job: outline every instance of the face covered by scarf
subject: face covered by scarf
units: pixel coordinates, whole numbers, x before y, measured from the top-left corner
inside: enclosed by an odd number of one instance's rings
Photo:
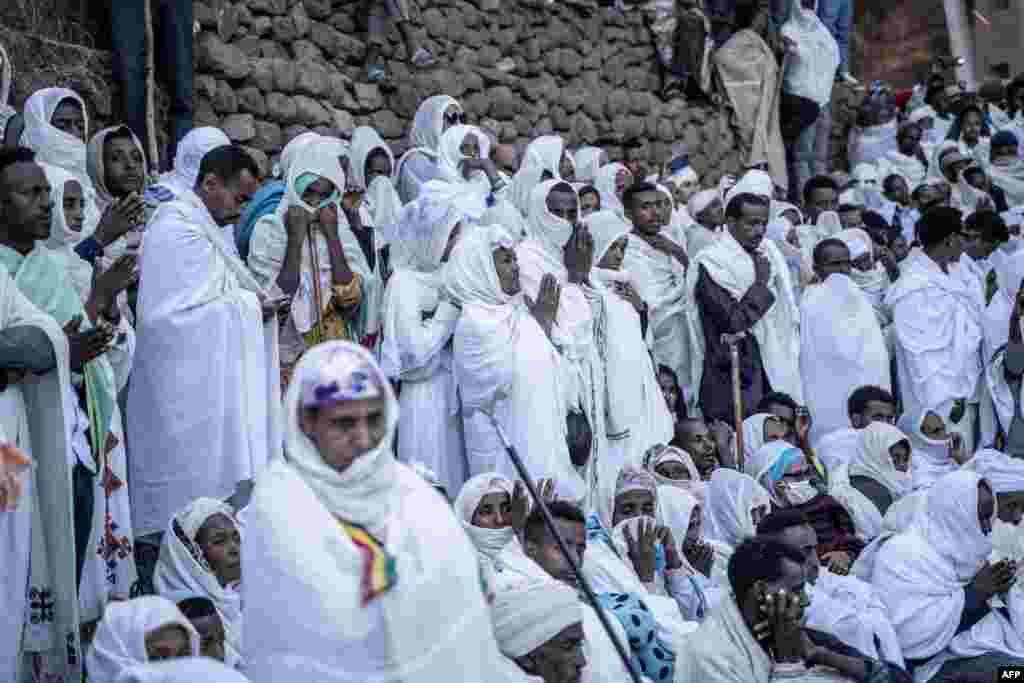
[[[901,431],[909,437],[912,453],[912,476],[914,489],[925,487],[944,474],[954,471],[959,467],[950,456],[951,440],[947,426],[946,431],[947,437],[933,438],[924,432],[924,423],[929,413],[933,413],[943,420],[949,415],[950,401],[940,406],[921,410],[915,415],[904,413],[897,424]]]
[[[473,524],[473,518],[484,497],[493,494],[505,494],[511,499],[513,492],[513,482],[498,474],[492,472],[478,475],[467,481],[463,486],[454,504],[454,510],[477,550],[480,554],[493,559],[514,537],[514,529],[510,526],[496,529],[480,527]]]
[[[156,630],[169,625],[179,626],[188,636],[191,657],[198,657],[200,653],[199,636],[192,625],[174,604],[166,598],[158,596],[143,596],[127,601],[110,603],[97,628],[92,646],[87,655],[86,664],[91,681],[117,681],[120,674],[129,667],[149,661],[146,645],[146,636]]]
[[[286,424],[285,441],[288,460],[325,507],[332,515],[363,527],[378,536],[387,524],[396,479],[392,471],[395,463],[392,445],[398,424],[398,402],[385,376],[369,353],[360,346],[346,342],[333,341],[318,345],[306,351],[297,365],[285,397]],[[385,428],[378,443],[355,459],[347,468],[340,472],[325,462],[318,446],[303,429],[303,410],[320,406],[324,408],[346,401],[371,400],[376,398],[383,399]]]
[[[463,146],[467,138],[471,137],[476,139],[479,154],[472,158],[481,159],[487,159],[490,155],[490,139],[477,126],[457,125],[448,128],[441,138],[439,148],[443,171],[447,180],[451,182],[465,182],[462,170],[462,162],[469,158],[463,151]],[[483,171],[478,171],[473,175],[481,175]],[[488,182],[485,187],[489,190],[490,186]]]
[[[752,461],[748,463],[751,472],[770,494],[773,502],[780,507],[798,506],[809,502],[819,494],[810,479],[811,469],[802,451],[783,441],[773,441],[761,447],[756,453]],[[794,475],[801,478],[792,480],[786,478]]]

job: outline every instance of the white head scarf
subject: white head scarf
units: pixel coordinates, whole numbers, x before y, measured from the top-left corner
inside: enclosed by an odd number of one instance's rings
[[[570,184],[560,180],[549,180],[535,186],[530,194],[527,215],[527,220],[531,236],[542,244],[549,255],[556,256],[558,260],[562,261],[562,250],[572,235],[574,226],[567,221],[554,215],[547,207],[547,200],[549,195],[556,186],[563,185],[571,192],[575,193]]]
[[[115,200],[105,183],[106,170],[104,163],[104,151],[107,138],[116,132],[120,133],[127,131],[135,146],[142,156],[143,162],[142,171],[145,175],[146,167],[146,155],[142,144],[128,126],[121,125],[106,128],[98,132],[92,137],[87,146],[87,168],[97,194],[98,207],[102,213]]]
[[[904,441],[910,446],[910,439],[897,428],[889,424],[874,422],[858,432],[860,439],[859,447],[849,462],[849,476],[864,476],[876,481],[887,489],[895,500],[909,493],[911,489],[913,463],[907,473],[896,471],[890,449],[897,444]]]
[[[737,183],[730,188],[725,195],[724,206],[727,210],[734,199],[745,194],[771,199],[774,195],[774,184],[769,174],[759,170],[751,170],[744,174]]]
[[[445,287],[448,295],[460,305],[471,304],[487,308],[496,309],[503,307],[515,298],[502,290],[494,265],[493,252],[499,248],[514,249],[515,239],[503,228],[496,225],[491,226],[479,226],[456,245],[445,270]],[[460,391],[464,389],[460,384]],[[463,402],[467,398],[463,395]]]
[[[574,163],[576,170],[576,181],[587,183],[593,182],[601,165],[601,159],[605,154],[604,150],[598,147],[590,146],[585,146],[576,151],[574,158]]]
[[[696,221],[699,214],[704,211],[713,201],[722,199],[717,189],[709,189],[703,190],[694,195],[688,202],[687,209],[691,217]]]
[[[360,126],[353,131],[351,141],[349,158],[350,162],[349,169],[349,179],[351,186],[360,191],[368,191],[368,187],[365,176],[365,169],[367,161],[373,152],[380,149],[385,152],[390,162],[391,168],[394,169],[395,161],[392,151],[376,130],[368,126]]]
[[[630,177],[626,184],[627,188],[631,183],[632,175],[624,165],[614,161],[599,168],[594,180],[594,185],[600,196],[602,209],[612,211],[618,215],[624,217],[624,206],[622,201],[616,193],[616,178],[620,171],[625,171]]]
[[[454,510],[478,552],[485,557],[492,559],[514,538],[514,529],[510,526],[499,529],[484,528],[473,525],[472,520],[477,508],[484,497],[490,494],[507,494],[511,500],[513,492],[513,483],[505,477],[495,472],[489,472],[472,477],[463,486],[454,504]]]
[[[843,230],[842,224],[837,212],[831,211],[826,211],[819,214],[815,225],[821,239],[824,239],[833,237]]]
[[[193,657],[138,665],[126,670],[116,679],[116,683],[246,683],[248,680],[244,675],[215,660],[203,657]]]
[[[163,536],[160,552],[153,578],[154,586],[159,594],[179,601],[187,597],[196,596],[207,597],[212,601],[220,616],[224,627],[229,654],[236,660],[240,655],[242,619],[241,593],[233,586],[223,587],[207,561],[197,540],[198,533],[207,520],[217,514],[223,515],[238,528],[234,510],[224,502],[209,498],[198,498],[174,516]]]
[[[704,500],[706,485],[702,480],[690,454],[683,450],[673,446],[655,447],[649,449],[645,457],[645,466],[651,473],[658,484],[659,491],[666,487],[676,488],[687,492],[698,500]],[[657,467],[667,462],[678,462],[686,468],[690,478],[686,480],[680,480],[670,479],[658,473]]]
[[[435,95],[424,100],[417,110],[409,136],[410,149],[417,149],[431,158],[436,158],[439,154],[441,137],[444,131],[444,114],[450,107],[454,107],[458,112],[462,113],[462,106],[453,98],[446,95]]]
[[[86,664],[90,679],[100,683],[118,680],[118,676],[128,667],[149,661],[144,639],[148,633],[167,625],[181,626],[189,636],[192,656],[200,656],[200,639],[193,626],[171,601],[161,596],[143,596],[127,601],[110,603],[98,625],[92,645],[86,657]]]
[[[542,182],[543,173],[548,172],[551,176],[550,180],[561,180],[561,162],[565,149],[565,144],[562,137],[551,135],[540,137],[531,142],[526,149],[519,169],[513,178],[511,191],[513,204],[525,215],[529,215],[531,197],[536,186]]]
[[[715,540],[734,548],[745,538],[755,535],[756,531],[751,512],[758,507],[770,507],[770,497],[768,492],[751,477],[731,469],[720,468],[715,471],[707,485],[706,504],[703,509],[703,533],[705,538]]]
[[[450,237],[457,224],[467,216],[453,197],[425,191],[413,202],[406,205],[395,228],[396,242],[401,243],[406,265],[409,269],[424,273],[436,273],[441,267],[441,262]]]
[[[899,418],[898,427],[909,439],[912,450],[912,476],[915,489],[928,485],[942,475],[955,471],[959,466],[949,456],[950,439],[938,440],[928,438],[922,431],[923,421],[929,412],[933,412],[945,421],[948,420],[950,401],[942,405],[922,408],[915,414],[905,413]],[[947,433],[951,432],[947,423]]]
[[[287,459],[331,514],[364,527],[378,537],[387,522],[391,505],[390,497],[395,488],[393,440],[397,429],[399,407],[390,384],[370,354],[358,345],[339,341],[332,341],[312,347],[302,356],[295,369],[285,397],[285,440]],[[343,390],[357,383],[375,387],[385,402],[386,431],[380,442],[368,452],[360,456],[343,472],[338,472],[323,461],[318,448],[302,429],[303,405],[309,397],[338,386]]]
[[[768,419],[778,419],[774,414],[766,413],[757,413],[745,419],[742,424],[743,430],[743,440],[745,460],[746,464],[745,469],[746,473],[751,474],[750,468],[752,467],[751,462],[758,450],[766,444],[765,433],[765,424]]]
[[[73,175],[57,167],[46,164],[41,164],[50,185],[50,198],[53,205],[51,214],[50,235],[46,241],[46,246],[67,268],[78,292],[85,302],[92,287],[93,268],[72,250],[83,239],[84,223],[81,230],[77,232],[68,227],[63,206],[65,188],[68,182],[78,182]]]
[[[961,470],[945,476],[926,493],[926,512],[915,517],[914,526],[928,544],[955,567],[960,578],[965,581],[972,579],[992,551],[991,540],[982,531],[978,517],[978,484],[984,480],[980,474],[966,470]]]
[[[834,235],[833,238],[842,241],[847,247],[850,253],[851,260],[854,260],[865,254],[873,253],[873,244],[871,239],[863,229],[858,228],[842,230]]]
[[[511,658],[518,658],[528,654],[557,636],[560,632],[576,623],[582,623],[583,615],[580,601],[576,591],[564,584],[551,580],[528,579],[499,593],[491,607],[491,613],[496,639],[501,652]]]
[[[460,168],[461,163],[467,158],[461,151],[461,147],[466,137],[472,135],[476,137],[479,145],[481,159],[489,158],[491,145],[490,140],[485,133],[476,126],[464,125],[456,125],[448,128],[441,137],[439,147],[441,166],[449,182],[464,182],[464,177]]]
[[[965,469],[970,469],[976,472],[988,482],[992,488],[994,494],[1024,492],[1024,460],[1012,457],[994,449],[982,449],[975,454],[971,461],[966,464]]]
[[[593,261],[595,269],[614,243],[631,232],[631,226],[618,215],[611,211],[602,209],[590,215],[584,220],[594,240]]]
[[[73,174],[88,192],[94,191],[87,169],[87,150],[85,141],[58,129],[51,124],[51,120],[58,106],[66,100],[72,100],[81,107],[86,131],[88,131],[88,111],[82,98],[72,90],[60,88],[48,88],[34,92],[24,104],[24,129],[22,143],[36,152],[36,161],[57,166]]]
[[[173,169],[169,172],[162,174],[159,179],[159,184],[165,186],[177,195],[193,189],[197,181],[201,162],[204,156],[215,148],[232,144],[230,140],[221,129],[214,127],[199,127],[191,130],[178,142]]]
[[[287,178],[291,165],[302,150],[308,145],[320,139],[322,137],[314,132],[308,131],[297,136],[291,140],[284,146],[277,162],[272,169],[272,175],[276,178],[284,180]]]
[[[659,520],[670,528],[677,545],[681,548],[686,538],[694,512],[701,505],[700,501],[689,492],[673,486],[659,486],[657,494],[657,508]]]

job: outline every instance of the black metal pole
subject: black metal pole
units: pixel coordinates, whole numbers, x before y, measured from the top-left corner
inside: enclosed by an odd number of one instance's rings
[[[513,446],[499,423],[493,415],[488,414],[505,449],[522,480],[525,484],[534,502],[541,511],[548,529],[555,539],[560,550],[568,562],[577,578],[588,601],[595,611],[602,625],[634,683],[643,683],[641,676],[631,664],[628,652],[623,644],[616,635],[605,613],[576,560],[562,537],[546,504],[535,488],[533,481]]]

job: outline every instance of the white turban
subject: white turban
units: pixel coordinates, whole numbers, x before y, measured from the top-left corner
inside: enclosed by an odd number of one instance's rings
[[[687,206],[688,212],[695,220],[699,213],[703,211],[713,202],[720,199],[720,193],[715,189],[709,189],[698,192],[690,199]]]
[[[491,608],[495,637],[502,653],[511,658],[516,658],[529,654],[558,635],[563,630],[576,623],[582,623],[583,615],[580,601],[576,591],[564,584],[551,580],[532,579],[502,591],[497,596]]]
[[[495,472],[487,472],[476,476],[466,481],[454,503],[453,509],[477,550],[480,554],[493,559],[514,537],[514,529],[510,526],[498,529],[482,528],[472,524],[473,517],[483,498],[491,494],[507,494],[511,500],[513,492],[513,483],[505,477]]]
[[[967,469],[972,469],[989,482],[994,494],[999,494],[1024,491],[1024,460],[1012,457],[1002,452],[992,449],[984,449],[979,451],[967,465]]]
[[[727,209],[732,200],[741,195],[747,194],[766,198],[770,200],[774,194],[774,185],[770,175],[764,171],[756,170],[752,170],[744,174],[736,184],[729,189],[725,196],[725,208]]]

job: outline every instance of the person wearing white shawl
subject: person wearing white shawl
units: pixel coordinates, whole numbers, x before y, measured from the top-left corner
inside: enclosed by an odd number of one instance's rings
[[[573,159],[567,152],[564,140],[560,136],[548,135],[536,138],[527,147],[523,155],[520,167],[512,179],[511,194],[510,199],[514,205],[528,221],[532,205],[532,193],[539,184],[551,180],[562,180],[570,183],[574,181],[575,168]],[[605,201],[602,192],[602,207]]]
[[[587,664],[583,623],[583,613],[576,591],[553,580],[527,580],[500,592],[490,609],[494,628],[495,638],[502,653],[513,661],[537,683],[562,683],[580,680]]]
[[[280,297],[263,289],[230,248],[223,227],[237,219],[240,200],[255,191],[258,168],[242,148],[221,146],[205,156],[195,188],[173,201],[162,204],[145,234],[141,271],[145,273],[138,296],[138,342],[129,394],[128,437],[133,446],[130,475],[135,527],[139,536],[163,533],[175,513],[197,497],[227,498],[240,482],[253,479],[280,450],[279,416],[280,388],[276,307]],[[203,353],[196,353],[196,340],[201,340]]]
[[[406,265],[398,268],[388,282],[382,302],[383,338],[381,349],[381,367],[388,377],[401,381],[402,387],[399,399],[401,414],[399,429],[404,438],[399,439],[397,457],[403,463],[421,461],[435,472],[446,491],[458,491],[469,476],[459,413],[459,403],[453,367],[451,343],[460,312],[459,307],[444,295],[444,268],[462,229],[465,217],[457,205],[427,191],[408,207],[401,221],[395,235],[408,256]]]
[[[757,523],[771,510],[771,496],[753,477],[736,471],[724,468],[715,471],[707,485],[706,502],[702,509],[702,527],[705,540],[712,546],[715,556],[713,580],[719,586],[728,585],[727,566],[734,549],[746,538],[755,535]]]
[[[1005,559],[1017,561],[1024,557],[1024,531],[1021,527],[1022,512],[1024,512],[1024,461],[993,449],[983,449],[977,453],[965,468],[978,473],[989,483],[996,498],[996,516],[993,520],[992,532],[990,537],[993,545],[993,551],[988,560],[992,563]]]
[[[463,528],[476,549],[482,572],[487,576],[492,576],[496,570],[495,563],[500,553],[511,543],[519,544],[515,535],[517,530],[512,526],[514,484],[511,480],[494,472],[485,472],[469,479],[463,485],[453,505],[453,509]]]
[[[1020,591],[1009,590],[1013,583],[1012,565],[987,565],[993,547],[989,537],[996,506],[991,485],[975,472],[963,471],[947,475],[927,493],[926,508],[905,532],[891,538],[879,549],[870,580],[887,608],[908,665],[912,667],[916,683],[933,680],[961,680],[969,672],[971,680],[991,680],[999,666],[1024,665],[1024,639],[1021,635]],[[1001,596],[1008,609],[993,609],[989,600]]]
[[[117,679],[116,683],[247,683],[249,679],[240,673],[214,660],[203,657],[191,657],[136,665],[125,669]]]
[[[224,502],[209,498],[198,498],[175,515],[163,537],[159,557],[154,574],[153,583],[158,594],[178,600],[183,596],[208,598],[212,603],[223,625],[225,662],[230,666],[238,665],[242,648],[242,610],[240,580],[241,574],[240,559],[241,537],[234,510]]]
[[[779,510],[766,517],[758,526],[758,537],[776,540],[799,551],[805,558],[804,569],[810,603],[805,613],[805,627],[837,639],[865,658],[883,662],[895,669],[904,669],[905,665],[897,637],[885,611],[885,607],[869,584],[855,577],[836,574],[821,566],[817,553],[817,536],[814,529],[801,514],[787,510]]]
[[[890,358],[884,335],[877,320],[875,311],[865,293],[851,277],[841,273],[831,273],[824,281],[805,290],[800,306],[801,373],[805,400],[813,408],[812,443],[829,433],[849,426],[847,399],[856,388],[866,385],[878,386],[887,390],[891,389]]]
[[[143,200],[146,178],[146,158],[142,144],[128,126],[113,126],[97,132],[90,140],[87,147],[87,166],[96,194],[97,208],[103,216],[115,206],[128,218],[127,222],[132,228],[116,239],[103,247],[102,257],[95,261],[104,269],[109,268],[116,258],[127,253],[135,254],[141,245],[146,219]]]
[[[199,636],[190,623],[172,602],[161,596],[143,596],[128,601],[113,603],[106,611],[98,626],[85,663],[90,683],[117,683],[123,673],[135,665],[165,660],[200,656]]]
[[[963,229],[958,211],[946,208],[936,208],[928,211],[918,224],[917,231],[922,247],[913,249],[901,266],[901,277],[890,287],[884,304],[892,309],[895,355],[899,371],[898,383],[902,396],[905,414],[916,415],[941,404],[956,409],[954,413],[946,412],[938,416],[952,429],[963,435],[967,454],[974,451],[974,426],[977,416],[977,404],[973,403],[982,369],[980,358],[982,335],[980,302],[977,295],[961,278],[955,277],[950,266],[960,255],[960,233]]]
[[[208,152],[217,147],[231,144],[230,138],[219,128],[207,126],[192,129],[178,142],[172,170],[160,175],[156,183],[146,188],[145,197],[148,213],[147,219],[152,217],[152,213],[160,203],[173,200],[183,193],[191,190],[194,186],[202,159]]]
[[[285,399],[286,459],[276,459],[258,480],[247,513],[242,556],[245,630],[243,657],[256,682],[270,681],[274,663],[294,655],[346,675],[349,680],[399,676],[409,683],[444,680],[477,682],[487,677],[501,657],[491,630],[475,551],[444,500],[412,470],[395,460],[392,449],[399,419],[399,406],[387,379],[366,350],[349,342],[331,341],[312,348],[300,360]]]
[[[893,173],[898,173],[906,179],[910,187],[914,187],[924,181],[928,170],[927,158],[922,148],[923,133],[920,126],[914,122],[909,121],[900,125],[896,137],[896,145],[884,151],[883,155],[877,160],[879,175],[884,176]]]
[[[406,203],[418,197],[422,186],[430,180],[443,179],[440,158],[440,141],[443,134],[448,127],[465,122],[465,115],[460,104],[452,97],[445,95],[435,95],[421,102],[416,112],[409,134],[409,149],[399,160],[395,169],[395,185],[402,202]]]
[[[991,150],[988,158],[981,160],[982,165],[994,184],[1004,191],[1008,207],[1015,207],[1024,204],[1024,162],[1019,151],[1020,147],[1017,135],[1008,130],[1002,130],[993,135],[991,142]]]
[[[576,171],[575,176],[575,180],[579,182],[589,183],[593,183],[596,178],[598,170],[609,162],[607,152],[598,147],[588,146],[584,146],[577,150],[573,156],[574,164]]]
[[[678,223],[687,227],[693,223],[694,218],[688,211],[688,204],[693,197],[701,191],[700,184],[700,177],[690,164],[688,156],[684,155],[675,158],[670,161],[667,168],[667,175],[664,182],[672,191],[675,208],[673,215],[673,223]]]
[[[587,489],[578,493],[593,494],[598,486],[611,484],[598,482],[598,475],[608,473],[601,465],[607,446],[605,368],[599,349],[604,348],[608,332],[602,298],[591,282],[591,269],[594,262],[593,238],[579,219],[578,196],[566,181],[548,180],[536,186],[530,196],[530,209],[527,215],[530,236],[516,246],[522,289],[528,301],[541,302],[546,289],[560,287],[554,319],[549,326],[549,338],[561,357],[563,399],[569,412],[582,412],[588,421],[592,436],[590,455],[583,472]]]
[[[912,453],[912,488],[916,490],[930,487],[941,477],[957,470],[970,459],[973,451],[967,449],[966,442],[962,441],[958,449],[955,438],[956,432],[950,428],[949,414],[954,410],[950,401],[939,404],[935,404],[914,413],[904,412],[898,423],[900,430],[909,437]]]
[[[398,245],[393,244],[393,227],[403,206],[392,180],[392,172],[395,166],[394,156],[390,148],[373,127],[361,126],[353,130],[348,161],[347,180],[351,190],[363,193],[363,199],[359,210],[363,225],[373,229],[381,236],[379,247],[389,247],[389,266],[393,269],[401,259]]]
[[[498,226],[478,226],[456,245],[445,271],[445,292],[462,310],[454,334],[454,370],[460,396],[470,474],[497,472],[511,478],[518,478],[489,416],[492,412],[512,442],[533,478],[553,478],[572,500],[582,498],[587,489],[570,460],[566,438],[566,404],[560,370],[561,359],[520,293],[519,272],[512,236]]]
[[[892,313],[885,304],[885,297],[891,283],[886,269],[881,260],[876,258],[874,241],[862,227],[841,230],[832,237],[846,244],[849,251],[851,266],[849,276],[864,295],[873,308],[879,326],[883,333],[886,333],[892,321]]]
[[[358,339],[352,331],[351,324],[371,302],[364,300],[364,278],[371,274],[358,272],[352,264],[353,252],[361,249],[353,237],[348,245],[342,241],[341,233],[352,234],[338,206],[340,194],[346,186],[346,178],[337,154],[325,140],[302,147],[289,168],[284,197],[275,211],[260,218],[253,229],[247,265],[257,281],[264,289],[276,285],[291,299],[290,316],[281,331],[281,360],[283,385],[287,383],[288,374],[306,348],[320,342],[321,332],[329,338]]]
[[[17,501],[6,500],[0,516],[0,551],[6,559],[0,581],[0,631],[6,635],[0,642],[0,677],[13,681],[19,680],[18,671],[41,670],[71,680],[82,675],[76,575],[72,472],[77,461],[71,450],[66,420],[73,410],[65,387],[70,385],[67,338],[56,321],[33,305],[21,292],[4,268],[0,268],[0,336],[3,340],[5,373],[28,371],[32,373],[25,382],[9,382],[0,395],[0,437],[34,461],[26,473],[15,473],[23,491]],[[50,618],[43,621],[40,601],[29,601],[29,596],[49,595]],[[5,212],[4,219],[14,220]]]
[[[787,393],[799,402],[802,396],[799,362],[799,313],[784,257],[770,240],[764,240],[773,188],[771,177],[762,171],[750,171],[729,191],[725,201],[728,228],[716,242],[695,256],[687,273],[688,300],[695,303],[687,308],[695,352],[691,364],[691,387],[700,387],[700,404],[705,420],[720,419],[727,422],[733,419],[734,408],[730,393],[720,391],[721,386],[732,386],[728,347],[722,339],[723,334],[749,333],[738,341],[744,410],[749,414],[764,395],[772,391]]]
[[[706,484],[702,479],[691,455],[686,451],[674,446],[666,446],[659,444],[650,448],[645,455],[643,465],[654,477],[658,485],[660,492],[663,487],[671,487],[684,491],[695,498],[698,503],[703,502],[706,497]]]
[[[702,250],[714,242],[721,233],[724,222],[724,211],[720,192],[716,189],[702,190],[691,197],[687,205],[687,211],[694,221],[686,235],[686,244],[689,257],[694,258]]]
[[[585,219],[594,240],[594,267],[590,277],[603,302],[605,327],[604,344],[601,355],[605,363],[607,406],[608,457],[602,467],[613,473],[627,463],[637,464],[650,446],[670,440],[673,434],[673,419],[665,403],[658,384],[654,364],[644,338],[647,310],[633,282],[634,275],[622,267],[629,243],[638,238],[629,235],[631,227],[610,211],[600,211]]]
[[[1024,252],[1018,251],[1007,253],[1000,248],[998,263],[989,272],[993,274],[986,277],[995,279],[995,288],[986,288],[987,305],[983,314],[984,333],[983,348],[983,360],[986,365],[991,362],[998,350],[1007,343],[1009,335],[1009,320],[1021,286],[1024,281]],[[998,252],[993,252],[992,256],[996,256]]]
[[[594,178],[593,182],[600,196],[602,209],[611,211],[625,219],[625,210],[622,201],[623,194],[628,187],[633,184],[633,176],[625,165],[617,162],[613,162],[601,166]]]
[[[927,104],[913,109],[908,117],[908,123],[917,124],[922,133],[921,145],[924,152],[930,158],[932,152],[946,137],[953,120],[941,115],[930,105]]]
[[[804,249],[798,228],[802,223],[802,215],[797,207],[785,202],[772,201],[771,218],[766,227],[766,236],[773,241],[784,257],[789,268],[794,295],[797,299],[814,277],[812,265],[805,255],[809,249]]]

